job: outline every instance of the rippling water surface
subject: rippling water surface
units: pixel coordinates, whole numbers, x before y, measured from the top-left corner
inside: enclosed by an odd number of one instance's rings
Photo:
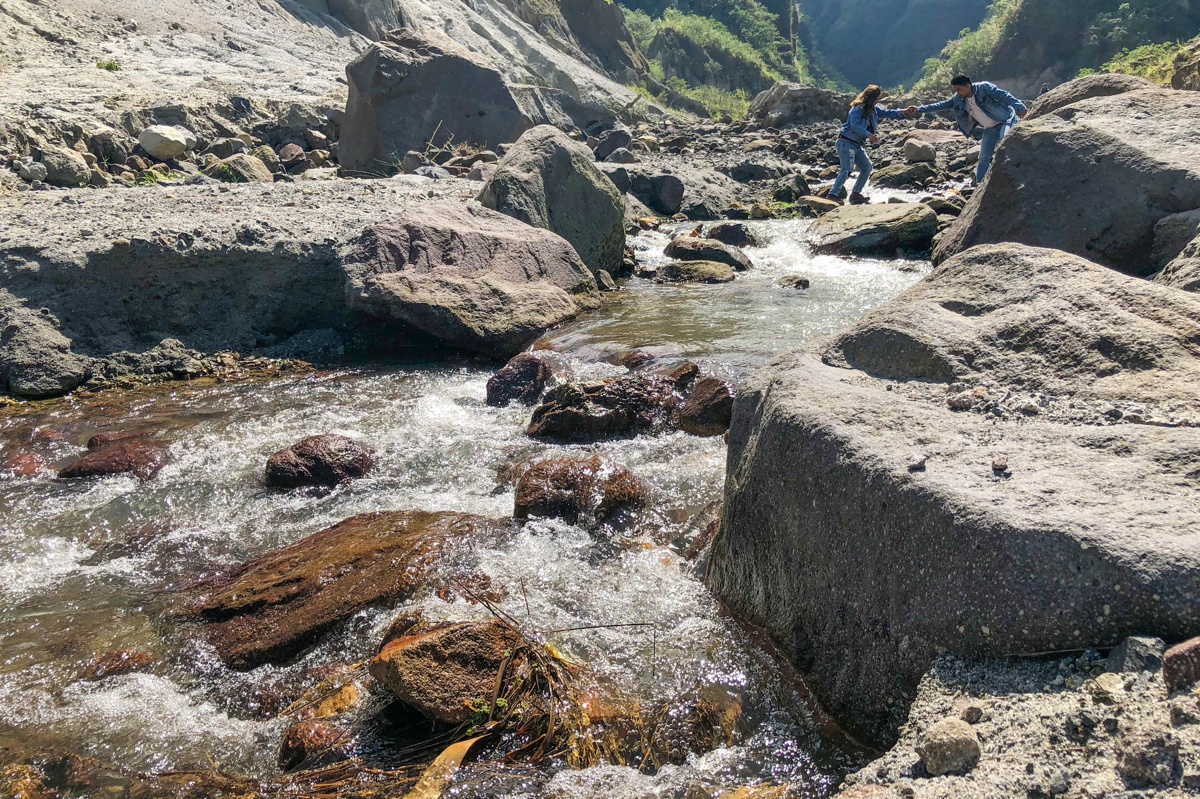
[[[0,543],[7,556],[0,588],[0,743],[93,756],[129,771],[153,772],[211,767],[269,778],[284,723],[255,713],[254,688],[294,670],[369,657],[392,617],[419,608],[431,620],[481,617],[483,610],[460,599],[419,596],[402,607],[365,611],[340,627],[296,665],[235,673],[169,616],[179,587],[257,554],[298,540],[358,512],[393,509],[453,510],[499,517],[511,515],[513,493],[496,478],[503,466],[534,455],[587,449],[626,463],[650,488],[652,509],[643,523],[624,536],[600,537],[558,522],[531,522],[512,542],[470,553],[468,567],[489,576],[505,610],[536,631],[640,623],[648,626],[580,630],[547,636],[559,647],[643,700],[660,700],[707,685],[741,696],[747,727],[740,742],[650,775],[619,767],[512,775],[511,780],[463,775],[462,795],[681,797],[757,779],[794,780],[823,797],[856,757],[813,716],[798,682],[754,635],[723,614],[674,543],[687,534],[689,520],[721,494],[725,452],[722,440],[678,434],[567,448],[536,443],[523,436],[526,408],[488,409],[483,400],[491,365],[468,360],[452,366],[344,371],[249,384],[161,387],[133,394],[112,393],[23,406],[0,415],[0,459],[33,450],[57,466],[77,455],[90,435],[109,430],[156,430],[169,443],[170,463],[154,480],[56,481],[49,475],[0,481]],[[697,362],[734,379],[799,343],[842,327],[920,279],[922,267],[811,256],[801,242],[804,222],[752,223],[764,246],[747,250],[757,266],[730,285],[666,287],[635,279],[601,311],[547,336],[547,343],[577,359],[581,375],[599,377],[622,372],[609,357],[637,346]],[[376,474],[323,496],[271,491],[262,486],[263,464],[272,451],[321,431],[367,439],[381,454]],[[143,672],[85,682],[80,672],[94,655],[118,648],[150,652],[155,664]],[[643,260],[660,259],[665,236],[650,233],[636,240]],[[809,291],[782,289],[777,282],[787,274],[804,274],[813,281]]]

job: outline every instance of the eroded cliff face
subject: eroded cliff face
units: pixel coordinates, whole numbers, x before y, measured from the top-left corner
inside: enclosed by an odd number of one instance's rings
[[[937,56],[947,42],[966,28],[974,28],[983,20],[989,0],[798,0],[805,22],[821,52],[850,82],[856,85],[875,83],[886,85],[911,84],[921,73],[925,60]]]

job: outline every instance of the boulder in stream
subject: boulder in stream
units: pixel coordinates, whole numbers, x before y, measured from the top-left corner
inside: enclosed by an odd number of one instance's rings
[[[664,253],[667,257],[683,261],[707,261],[725,264],[737,271],[744,271],[752,268],[752,261],[737,248],[713,239],[698,238],[689,236],[682,236],[672,240],[665,248]]]
[[[283,548],[255,557],[233,570],[190,591],[191,599],[186,614],[202,622],[202,633],[228,665],[241,670],[286,661],[317,641],[328,628],[375,603],[404,600],[438,574],[440,558],[456,547],[500,538],[508,529],[506,522],[467,514],[445,512],[395,511],[360,514]]]
[[[544,125],[528,131],[516,142],[501,161],[496,172],[484,186],[478,198],[483,205],[533,226],[554,232],[568,241],[591,271],[619,272],[625,244],[624,223],[624,201],[616,186],[596,165],[593,153],[584,145],[572,140],[555,127]]]
[[[535,351],[518,354],[488,380],[486,401],[489,406],[502,407],[514,401],[527,405],[535,405],[553,382],[568,379],[571,371],[564,360],[552,353],[545,351]]]
[[[348,249],[343,260],[349,283],[349,303],[353,309],[375,318],[408,324],[451,344],[495,355],[512,356],[549,328],[601,303],[595,280],[568,242],[558,236],[476,204],[442,201],[408,211],[389,221],[368,227]]]
[[[734,390],[727,382],[712,376],[699,378],[685,400],[678,408],[676,415],[676,422],[679,428],[685,432],[699,436],[715,436],[724,434],[729,428],[732,416],[734,401]]]
[[[58,471],[59,479],[94,478],[130,474],[144,480],[150,480],[166,465],[167,457],[165,449],[154,441],[144,437],[136,436],[116,440],[93,449]]]
[[[401,637],[387,644],[369,664],[370,673],[403,702],[433,721],[448,725],[460,725],[472,719],[477,702],[486,707],[497,686],[498,672],[509,654],[521,641],[521,635],[510,626],[496,619],[483,621],[456,623]]]
[[[376,462],[374,451],[369,447],[345,436],[330,434],[323,434],[306,438],[271,455],[266,466],[265,481],[268,486],[279,488],[293,488],[313,486],[331,487],[363,477],[375,468]]]
[[[884,257],[895,257],[898,251],[927,252],[937,232],[937,215],[929,206],[919,203],[875,204],[841,207],[820,217],[808,231],[817,252],[845,255]]]
[[[973,658],[1115,646],[1132,633],[1181,641],[1200,626],[1200,510],[1194,500],[1200,444],[1200,338],[1200,298],[1128,276],[1061,252],[1008,244],[975,248],[940,265],[932,275],[828,343],[782,357],[741,387],[732,418],[724,515],[710,565],[708,583],[733,610],[766,629],[807,673],[818,700],[852,731],[875,743],[894,740],[921,677],[941,651]],[[947,398],[971,385],[985,398],[963,411],[947,408]]]
[[[526,434],[532,438],[563,443],[585,443],[663,430],[669,426],[671,412],[678,401],[673,380],[667,376],[639,373],[596,382],[582,384],[568,383],[552,389],[534,412]]]
[[[520,519],[540,517],[559,518],[571,524],[602,523],[620,515],[627,515],[642,508],[646,501],[645,487],[627,467],[595,455],[588,457],[544,459],[530,466],[516,482],[514,517]]]

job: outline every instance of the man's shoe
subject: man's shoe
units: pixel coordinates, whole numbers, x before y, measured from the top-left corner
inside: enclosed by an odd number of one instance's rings
[[[869,203],[869,198],[857,192],[855,192],[850,195],[849,202],[852,205],[863,205]]]
[[[839,206],[843,206],[844,202],[839,197],[831,196],[826,198],[833,202]]]

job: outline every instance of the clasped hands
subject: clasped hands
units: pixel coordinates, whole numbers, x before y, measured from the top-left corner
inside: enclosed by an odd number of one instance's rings
[[[904,109],[902,113],[909,119],[913,119],[919,116],[919,107],[915,106],[910,106]]]

